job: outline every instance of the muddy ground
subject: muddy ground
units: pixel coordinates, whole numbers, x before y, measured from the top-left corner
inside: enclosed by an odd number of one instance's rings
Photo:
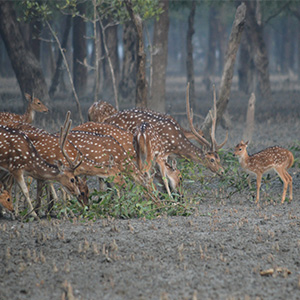
[[[255,205],[248,188],[230,198],[220,200],[209,197],[200,201],[196,213],[187,217],[177,217],[163,216],[154,220],[136,219],[125,220],[108,218],[84,223],[74,220],[45,219],[28,223],[12,220],[7,216],[0,220],[0,300],[24,299],[194,299],[300,299],[300,179],[298,151],[294,151],[298,160],[293,168],[289,171],[294,181],[294,200],[290,203],[279,204],[282,190],[282,183],[278,178],[271,181],[267,188],[263,183],[260,206]],[[248,150],[253,153],[265,147],[277,144],[287,147],[295,146],[299,148],[300,134],[300,93],[296,89],[287,91],[282,88],[273,93],[273,103],[257,102],[255,133]],[[228,108],[232,123],[229,133],[229,140],[225,147],[226,151],[231,151],[234,146],[242,137],[246,111],[249,96],[233,91]],[[170,87],[168,95],[168,105],[170,112],[184,124],[184,119],[176,112],[184,111],[184,82],[182,88],[176,84]],[[211,104],[211,94],[202,92],[198,112],[204,116]],[[217,137],[221,139],[225,134],[225,130],[219,127]],[[196,183],[190,189],[201,189],[200,185]],[[55,109],[46,118],[53,118]],[[268,271],[273,274],[263,275],[262,271]],[[175,101],[179,96],[183,102]],[[57,104],[65,108],[68,104]],[[174,86],[181,90],[180,95]],[[84,110],[92,103],[88,102]],[[56,121],[52,121],[55,127]]]

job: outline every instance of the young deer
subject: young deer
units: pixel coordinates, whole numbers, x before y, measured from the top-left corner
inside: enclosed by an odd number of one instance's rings
[[[4,208],[12,212],[14,212],[14,209],[11,195],[7,190],[3,190],[1,194],[0,195],[0,216],[2,213],[2,208]]]
[[[0,123],[4,125],[8,125],[12,122],[19,122],[32,123],[33,120],[35,115],[35,112],[48,112],[48,109],[38,98],[32,97],[29,94],[25,93],[25,96],[29,103],[28,104],[25,114],[21,115],[16,114],[7,112],[0,112]]]
[[[28,137],[23,133],[17,130],[1,125],[0,126],[0,168],[4,169],[11,173],[21,189],[28,203],[30,212],[35,217],[37,217],[36,213],[34,212],[29,194],[29,192],[24,180],[24,175],[27,174],[36,179],[55,181],[58,181],[73,194],[79,195],[79,191],[74,174],[74,170],[66,167],[59,161],[54,164],[50,164],[42,158]],[[15,212],[18,216],[18,203],[16,203]]]
[[[258,203],[260,194],[261,180],[264,173],[273,169],[278,173],[284,184],[284,185],[281,203],[284,203],[288,186],[289,185],[290,190],[289,199],[291,202],[292,198],[292,178],[286,170],[293,165],[294,159],[293,154],[289,150],[276,146],[267,148],[259,152],[252,155],[248,155],[247,148],[248,142],[244,143],[243,139],[235,148],[234,152],[234,156],[237,156],[242,167],[247,171],[256,175],[257,181],[257,190],[256,203]]]

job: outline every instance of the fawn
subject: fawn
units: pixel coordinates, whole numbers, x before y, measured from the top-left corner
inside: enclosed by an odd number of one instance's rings
[[[248,155],[247,148],[248,142],[244,142],[243,139],[235,148],[234,152],[234,156],[238,156],[240,164],[245,170],[256,175],[257,183],[257,194],[255,203],[258,203],[259,199],[259,195],[261,184],[262,175],[266,172],[273,169],[278,173],[284,184],[283,192],[282,197],[281,204],[284,203],[287,190],[289,185],[290,189],[289,200],[292,201],[292,178],[287,171],[293,164],[294,160],[294,156],[289,150],[276,146],[270,147],[252,155]]]

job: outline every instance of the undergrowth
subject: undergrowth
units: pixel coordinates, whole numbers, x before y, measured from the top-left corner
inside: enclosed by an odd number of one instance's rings
[[[250,188],[248,175],[240,166],[237,158],[230,152],[220,150],[220,156],[225,173],[222,177],[213,174],[201,165],[193,162],[181,159],[178,160],[178,167],[181,171],[183,179],[183,196],[173,191],[172,198],[165,192],[161,184],[156,183],[158,190],[153,189],[150,193],[142,186],[135,183],[129,178],[125,178],[125,182],[122,186],[114,185],[108,187],[106,191],[99,191],[95,189],[90,192],[90,206],[83,208],[75,198],[71,199],[67,204],[60,202],[54,204],[54,210],[58,218],[68,216],[71,220],[74,216],[82,220],[93,220],[110,217],[130,219],[128,218],[143,218],[152,219],[162,215],[175,216],[186,216],[198,211],[198,206],[200,202],[219,201],[228,201],[236,194],[241,194],[245,192],[252,196],[254,202],[256,190],[256,182],[254,177]],[[293,153],[295,157],[294,167],[300,167],[299,157],[300,149],[300,142],[293,145],[290,149]],[[270,188],[270,182],[275,178],[268,175],[263,177],[264,188],[267,192]],[[112,178],[108,182],[112,183]]]

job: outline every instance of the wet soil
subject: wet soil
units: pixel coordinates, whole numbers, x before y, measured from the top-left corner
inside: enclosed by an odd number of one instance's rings
[[[256,206],[248,188],[230,198],[221,200],[213,197],[201,200],[194,215],[186,217],[162,216],[154,220],[136,219],[124,220],[110,218],[87,222],[54,219],[22,223],[7,217],[0,219],[0,300],[24,299],[194,299],[300,299],[300,192],[299,161],[296,155],[296,165],[288,171],[294,178],[294,197],[293,202],[280,205],[282,184],[279,178],[272,180],[267,190],[262,186],[260,206]],[[252,153],[265,147],[277,144],[287,147],[299,146],[300,110],[299,91],[279,91],[273,94],[275,100],[271,103],[257,103],[255,132],[249,148]],[[228,109],[233,124],[229,131],[229,139],[224,151],[231,151],[234,146],[242,137],[246,111],[249,96],[233,92]],[[168,95],[170,111],[176,118],[176,112],[184,111],[184,86],[180,95],[183,100],[183,105],[173,100],[177,91],[171,89]],[[199,114],[205,115],[210,106],[211,95],[203,93],[200,98],[203,102],[203,110],[199,110]],[[225,130],[219,127],[217,137],[221,139],[225,134]],[[201,189],[200,185],[196,183],[191,189]],[[295,152],[299,156],[299,150]]]

